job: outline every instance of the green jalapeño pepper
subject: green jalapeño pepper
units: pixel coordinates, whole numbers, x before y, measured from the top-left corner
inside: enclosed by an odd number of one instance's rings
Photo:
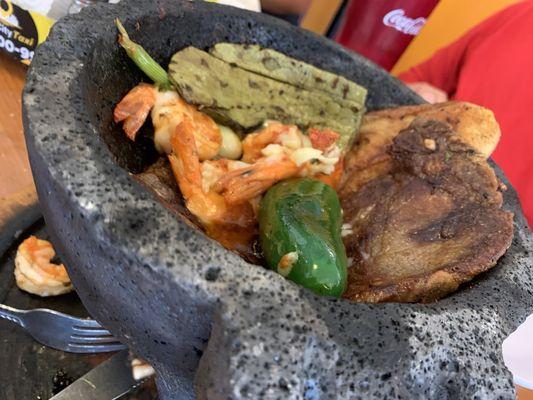
[[[281,182],[270,188],[262,200],[259,214],[260,240],[268,266],[282,275],[320,295],[340,297],[345,289],[347,278],[347,257],[341,237],[342,214],[338,197],[334,189],[318,180],[308,179],[292,179]]]

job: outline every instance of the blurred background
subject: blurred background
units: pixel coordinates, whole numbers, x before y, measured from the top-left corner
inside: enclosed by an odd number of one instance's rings
[[[487,18],[519,0],[488,0],[484,1],[468,0],[298,0],[207,0],[213,2],[238,6],[256,11],[260,10],[284,19],[289,22],[330,38],[368,57],[396,75],[427,59],[438,49],[451,43],[471,28]],[[69,13],[74,13],[99,0],[0,0],[0,25],[8,25],[10,19],[17,19],[16,7],[28,11],[34,21],[38,32],[37,42],[42,42],[54,21]],[[0,38],[0,50],[19,58],[22,56],[13,53]],[[30,21],[16,21],[20,24],[31,25]],[[21,26],[33,34],[31,26]],[[9,10],[15,9],[12,16],[8,17]],[[117,4],[119,0],[103,1]],[[0,29],[0,37],[5,36],[5,32]]]

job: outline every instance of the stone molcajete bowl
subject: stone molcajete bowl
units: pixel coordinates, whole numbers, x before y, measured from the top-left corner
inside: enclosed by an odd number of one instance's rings
[[[175,51],[189,44],[204,48],[221,41],[258,43],[355,80],[369,89],[369,110],[421,101],[382,69],[323,38],[263,15],[207,3],[175,0],[146,1],[136,0],[91,7],[56,24],[47,42],[39,48],[31,67],[24,93],[24,125],[32,167],[45,220],[82,300],[93,315],[156,367],[161,399],[207,398],[212,399],[314,399],[395,398],[414,399],[513,398],[511,377],[504,367],[499,344],[533,309],[532,242],[512,188],[505,193],[505,208],[515,212],[515,236],[513,244],[495,268],[453,295],[434,304],[357,304],[315,296],[271,271],[247,263],[172,214],[127,172],[140,170],[153,156],[148,142],[133,147],[112,121],[113,107],[126,92],[143,78],[116,43],[115,17],[120,17],[132,35],[164,66]]]

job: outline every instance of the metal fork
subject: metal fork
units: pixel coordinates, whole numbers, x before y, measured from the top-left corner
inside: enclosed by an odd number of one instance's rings
[[[121,343],[109,332],[105,329],[95,320],[78,318],[62,313],[47,309],[20,310],[1,304],[0,305],[0,316],[21,326],[38,342],[49,347],[67,352],[76,353],[95,353],[117,351],[128,347]]]

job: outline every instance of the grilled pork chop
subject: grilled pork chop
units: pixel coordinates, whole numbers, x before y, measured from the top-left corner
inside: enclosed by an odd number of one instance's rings
[[[512,213],[501,210],[502,198],[495,173],[485,160],[487,154],[478,152],[464,138],[453,131],[450,123],[418,118],[398,134],[391,133],[388,138],[392,143],[383,157],[385,167],[377,168],[370,163],[370,175],[356,185],[350,183],[355,176],[349,170],[347,181],[340,193],[345,222],[350,223],[352,233],[344,237],[347,253],[352,260],[349,270],[349,282],[344,297],[355,301],[378,302],[387,301],[410,302],[420,301],[427,302],[435,300],[457,289],[459,285],[470,280],[476,275],[492,267],[510,245],[513,236]]]

